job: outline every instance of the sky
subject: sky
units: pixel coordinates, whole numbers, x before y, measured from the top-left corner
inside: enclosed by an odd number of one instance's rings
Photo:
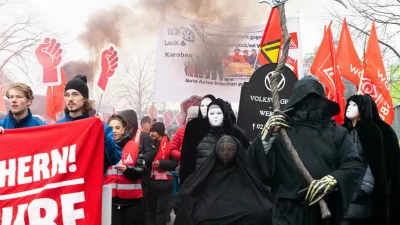
[[[85,31],[85,25],[88,19],[89,15],[97,11],[119,5],[132,7],[136,0],[35,0],[12,0],[13,6],[8,8],[8,15],[25,15],[30,12],[36,15],[38,25],[41,29],[46,30],[46,36],[56,37],[61,43],[64,51],[63,58],[63,62],[81,59],[85,60],[89,59],[89,52],[85,46],[81,43],[78,37],[81,33]],[[352,14],[331,0],[291,0],[286,4],[288,17],[300,17],[301,40],[303,47],[302,52],[305,54],[312,51],[320,43],[323,33],[323,27],[329,23],[330,19],[327,9],[335,6],[343,15]],[[240,10],[236,15],[243,21],[243,25],[250,26],[265,24],[268,18],[269,5],[265,4],[259,4],[257,0],[235,0],[234,2],[240,5]],[[144,51],[155,51],[156,46],[157,36],[141,40],[138,34],[136,45],[128,45],[133,49],[137,49]],[[41,67],[38,65],[32,65],[30,72],[35,78],[33,88],[36,93],[44,94],[45,90],[40,84],[39,78],[41,73]],[[129,48],[125,47],[125,50],[129,52]],[[141,47],[146,45],[146,50]],[[338,31],[333,30],[338,34]]]

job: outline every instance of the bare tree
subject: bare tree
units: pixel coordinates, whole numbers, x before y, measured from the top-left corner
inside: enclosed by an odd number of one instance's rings
[[[125,66],[124,77],[120,80],[116,89],[112,95],[111,93],[111,104],[115,107],[124,101],[124,108],[134,109],[136,111],[139,118],[143,116],[148,110],[152,104],[153,90],[154,73],[153,54],[142,55],[138,52],[129,60],[133,63]]]
[[[35,28],[35,21],[33,15],[29,13],[20,17],[11,15],[11,17],[6,19],[7,23],[0,25],[0,78],[2,85],[8,85],[10,82],[23,74],[28,79],[31,84],[33,84],[31,77],[28,74],[28,69],[31,56],[33,52],[31,48],[37,44],[43,33],[38,31]],[[13,6],[9,0],[0,0],[0,14],[4,15],[8,12],[8,8]],[[14,73],[18,70],[18,74]]]

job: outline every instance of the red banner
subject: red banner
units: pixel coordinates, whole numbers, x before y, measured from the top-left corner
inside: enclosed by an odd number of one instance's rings
[[[101,209],[102,191],[104,138],[103,123],[97,118],[92,118],[69,123],[23,129],[6,130],[4,134],[0,134],[0,224],[5,225],[17,224],[32,225],[89,225],[101,225]]]

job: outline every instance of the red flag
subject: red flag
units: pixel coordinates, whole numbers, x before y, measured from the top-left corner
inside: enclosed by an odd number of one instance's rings
[[[65,90],[66,80],[63,68],[60,69],[61,75],[61,84],[53,87],[53,92],[54,106],[54,110],[56,114],[64,110],[64,94]]]
[[[364,69],[364,74],[363,78],[361,82],[360,92],[366,94],[370,94],[378,106],[379,112],[382,119],[388,124],[392,124],[394,116],[393,104],[392,103],[392,98],[390,94],[389,82],[387,78],[383,60],[381,55],[380,50],[378,39],[376,31],[375,23],[373,21],[370,37],[367,48],[365,56]],[[381,94],[380,96],[379,91]]]
[[[6,166],[0,166],[0,174],[2,178],[0,184],[0,212],[1,224],[50,224],[101,225],[101,212],[103,176],[104,146],[104,129],[103,124],[97,117],[69,123],[46,126],[8,130],[6,135],[0,135],[0,160],[1,164]],[[24,167],[21,167],[23,161]]]
[[[340,38],[337,51],[337,61],[341,75],[356,85],[357,89],[363,72],[363,66],[358,56],[356,51],[347,25],[346,19],[345,17],[343,24]]]
[[[313,74],[319,78],[321,82],[325,84],[328,92],[328,98],[333,101],[339,104],[340,108],[340,113],[334,117],[335,121],[339,124],[343,124],[344,120],[344,112],[345,108],[344,91],[345,89],[339,73],[337,69],[335,55],[335,50],[333,42],[333,38],[331,29],[330,24],[324,32],[324,36],[321,44],[316,55],[313,63],[310,70],[312,74]]]
[[[260,44],[261,50],[260,54],[258,58],[261,65],[272,63],[277,63],[278,61],[280,48],[281,44],[282,34],[280,24],[280,19],[279,12],[277,8],[272,8],[262,39]]]
[[[2,90],[0,87],[0,112],[4,112],[7,113],[7,111],[4,99],[2,92]]]

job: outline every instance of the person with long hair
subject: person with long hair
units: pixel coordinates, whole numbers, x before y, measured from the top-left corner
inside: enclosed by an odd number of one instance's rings
[[[148,171],[143,158],[139,157],[140,132],[136,133],[138,136],[131,137],[127,128],[128,123],[121,115],[114,115],[109,118],[108,125],[112,128],[115,141],[122,150],[122,159],[118,165],[110,167],[108,169],[105,176],[105,185],[111,185],[112,189],[112,225],[147,225],[147,219],[145,215],[145,206],[143,200],[143,195],[142,186],[140,178]]]

